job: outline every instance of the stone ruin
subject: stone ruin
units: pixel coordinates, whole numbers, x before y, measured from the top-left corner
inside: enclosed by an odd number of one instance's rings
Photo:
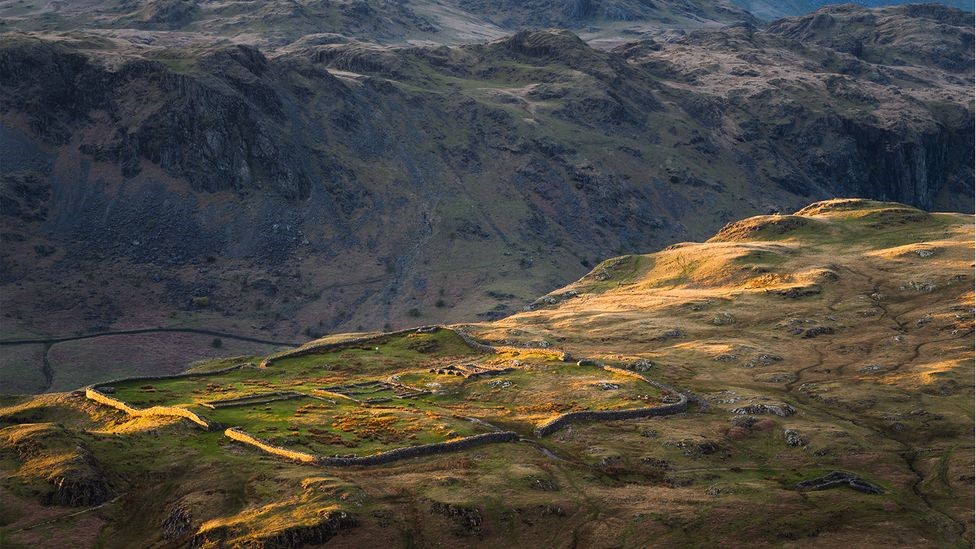
[[[451,375],[463,377],[466,379],[472,379],[482,377],[499,375],[511,371],[513,368],[505,368],[499,369],[487,368],[473,364],[459,364],[438,368],[431,368],[428,372],[440,375]]]
[[[338,394],[360,403],[370,404],[392,401],[393,397],[372,397],[368,396],[389,391],[393,393],[395,398],[416,398],[430,393],[430,391],[418,390],[405,385],[376,380],[366,381],[320,388],[323,391]]]

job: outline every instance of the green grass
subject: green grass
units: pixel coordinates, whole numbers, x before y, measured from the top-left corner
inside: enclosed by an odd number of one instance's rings
[[[647,272],[653,267],[654,258],[646,255],[627,255],[603,261],[598,265],[577,284],[577,289],[590,293],[602,293],[635,281],[643,274]],[[603,272],[607,274],[606,280],[601,280]]]
[[[40,392],[46,388],[46,380],[41,369],[45,349],[45,345],[23,345],[4,347],[0,353],[0,393],[11,394],[30,394]]]
[[[334,403],[305,400],[275,402],[264,405],[246,406],[216,410],[209,416],[225,425],[239,427],[252,434],[284,447],[323,455],[346,454],[367,455],[398,447],[441,442],[451,439],[476,434],[485,430],[475,423],[454,418],[447,414],[432,413],[408,401],[399,406],[361,407],[349,401],[341,400]]]
[[[733,263],[737,264],[771,268],[781,266],[789,260],[789,256],[785,254],[770,250],[751,250],[741,256],[732,260]]]
[[[134,381],[114,384],[114,396],[134,406],[169,405],[188,405],[212,400],[232,398],[277,390],[310,392],[328,385],[342,383],[361,375],[380,377],[395,370],[419,367],[434,357],[468,357],[476,354],[455,333],[445,330],[428,334],[414,334],[393,338],[383,343],[335,350],[275,361],[270,367],[261,369],[247,368],[216,375],[149,381]],[[207,363],[199,368],[215,369],[237,362],[237,358]]]
[[[531,430],[535,424],[565,411],[626,409],[661,405],[661,391],[643,381],[595,367],[563,363],[547,355],[519,352],[523,366],[499,376],[467,379],[457,376],[429,372],[460,360],[494,369],[510,365],[508,355],[477,355],[452,332],[443,330],[434,333],[397,336],[382,342],[280,360],[265,368],[244,368],[225,373],[154,381],[136,381],[116,384],[113,396],[137,408],[162,405],[185,407],[227,427],[237,427],[282,447],[324,455],[345,454],[365,455],[402,446],[432,443],[485,432],[486,427],[462,418],[471,417],[517,425],[523,430]],[[332,395],[323,388],[353,383],[386,381],[393,374],[392,380],[418,390],[435,391],[412,399],[398,398],[394,390],[377,385],[341,390],[356,400],[390,398],[387,402],[366,405]],[[292,391],[307,395],[300,398],[211,409],[201,405],[206,402],[276,391]],[[204,444],[199,450],[213,456],[216,446]],[[215,361],[205,366],[216,367],[229,361]],[[604,389],[600,383],[612,383],[616,388]]]

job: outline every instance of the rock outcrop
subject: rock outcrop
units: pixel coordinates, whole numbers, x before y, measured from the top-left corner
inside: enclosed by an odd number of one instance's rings
[[[20,462],[19,477],[33,485],[39,501],[46,505],[60,505],[78,507],[98,505],[110,499],[113,491],[97,460],[82,440],[72,434],[61,425],[49,423],[28,423],[0,429],[0,450],[11,450]]]
[[[879,494],[885,492],[882,488],[867,481],[852,473],[840,471],[834,471],[823,476],[803,481],[796,485],[797,489],[804,490],[822,490],[840,487],[849,487],[857,491],[869,494]]]
[[[791,405],[784,403],[757,403],[749,405],[738,407],[731,410],[733,414],[749,415],[758,414],[770,414],[782,417],[786,417],[794,414],[796,410]]]
[[[222,526],[203,530],[194,535],[189,544],[190,547],[206,547],[239,546],[283,549],[322,545],[330,540],[343,530],[356,527],[359,522],[355,516],[345,511],[337,510],[321,513],[319,519],[310,524],[296,524],[274,529],[268,532],[261,531],[251,532],[245,527]]]

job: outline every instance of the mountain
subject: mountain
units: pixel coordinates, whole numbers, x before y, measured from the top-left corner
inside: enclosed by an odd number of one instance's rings
[[[238,357],[199,364],[191,376],[105,380],[83,390],[0,400],[0,535],[6,545],[38,546],[69,537],[78,546],[301,547],[311,545],[625,547],[680,545],[964,546],[973,539],[973,291],[973,216],[859,199],[838,199],[811,204],[791,214],[758,216],[730,222],[705,242],[675,244],[656,252],[608,258],[577,281],[538,299],[531,309],[495,322],[384,333],[336,335],[270,356]]]
[[[338,35],[387,44],[423,43],[454,44],[497,38],[519,30],[550,27],[578,29],[594,39],[605,40],[674,28],[681,29],[705,27],[755,20],[751,15],[726,0],[548,0],[489,2],[482,0],[414,0],[393,2],[384,0],[238,0],[224,1],[202,0],[111,0],[105,3],[86,0],[60,0],[56,2],[33,4],[14,2],[0,5],[0,22],[9,30],[50,31],[86,30],[151,43],[182,44],[205,36],[212,40],[225,39],[240,43],[278,47],[311,35],[333,36]]]
[[[734,4],[761,19],[773,21],[780,18],[807,14],[828,7],[838,7],[842,5],[854,5],[872,8],[906,4],[919,5],[924,3],[907,0],[856,0],[848,2],[834,2],[827,0],[781,0],[777,1],[763,0],[733,0]],[[938,2],[929,2],[925,4],[938,4],[969,12],[974,12],[974,3],[969,0],[945,0]]]
[[[263,48],[175,33],[182,45],[146,43],[136,35],[81,31],[9,32],[0,39],[0,151],[2,162],[0,290],[4,297],[3,330],[11,337],[41,337],[153,327],[202,328],[284,342],[331,331],[394,328],[423,322],[497,318],[517,312],[537,294],[581,275],[607,252],[638,252],[685,239],[704,238],[729,221],[751,214],[795,209],[810,201],[844,194],[896,200],[928,209],[973,211],[972,29],[965,15],[947,8],[896,7],[875,11],[847,7],[778,22],[764,29],[745,24],[631,42],[608,51],[594,48],[569,31],[524,31],[486,43],[457,46],[390,46],[343,37],[314,35],[279,48]]]
[[[8,2],[0,5],[0,29],[43,32],[83,30],[150,44],[184,45],[202,38],[276,48],[309,37],[325,41],[337,35],[386,44],[460,44],[496,39],[517,31],[550,28],[571,29],[590,43],[605,48],[639,38],[702,28],[714,28],[737,23],[751,23],[807,14],[841,3],[818,0],[785,0],[777,3],[766,0],[601,0],[401,0],[394,2],[383,0],[115,0],[96,2],[89,0],[62,0],[38,3]],[[908,1],[865,0],[852,3],[868,8],[913,3]],[[947,0],[939,4],[973,12],[973,3],[966,0]]]

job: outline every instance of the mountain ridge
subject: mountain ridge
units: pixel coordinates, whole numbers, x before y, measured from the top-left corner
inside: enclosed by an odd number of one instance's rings
[[[527,31],[479,45],[387,47],[347,40],[305,43],[270,51],[236,43],[161,47],[85,34],[7,34],[0,55],[3,148],[19,161],[4,165],[3,220],[9,245],[2,259],[11,312],[5,329],[43,334],[203,323],[214,329],[290,339],[302,332],[401,326],[417,318],[452,320],[509,315],[547,288],[579,274],[606,250],[634,251],[688,237],[703,238],[739,214],[795,208],[815,197],[860,195],[899,200],[930,208],[966,210],[972,204],[972,111],[967,102],[970,50],[940,55],[957,40],[972,40],[972,31],[934,32],[944,23],[901,7],[872,12],[850,8],[831,11],[841,43],[820,42],[807,17],[778,23],[764,30],[746,24],[664,40],[647,39],[609,50],[595,49],[568,31]],[[102,293],[42,274],[51,269],[100,272]],[[47,312],[66,308],[60,300],[34,299],[55,289],[73,296],[67,313],[54,319]],[[152,316],[150,302],[167,303],[177,316]],[[893,40],[867,41],[876,28],[895,29]],[[911,48],[897,37],[930,37]],[[108,257],[115,261],[108,270],[92,269]]]

